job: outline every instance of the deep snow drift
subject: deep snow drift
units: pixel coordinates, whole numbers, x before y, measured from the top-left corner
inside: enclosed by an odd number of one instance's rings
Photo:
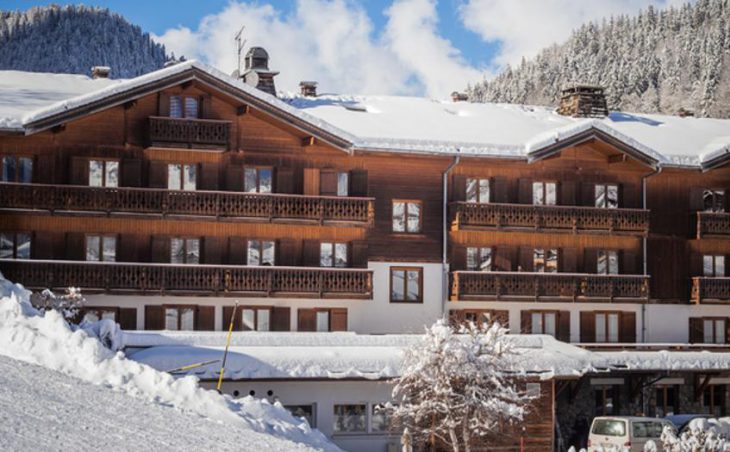
[[[191,377],[178,379],[131,360],[102,346],[92,331],[105,331],[113,336],[115,332],[103,324],[87,331],[69,328],[59,313],[50,311],[41,316],[29,303],[27,291],[6,281],[0,277],[0,355],[41,366],[45,369],[20,364],[11,359],[0,359],[0,386],[11,390],[0,392],[0,409],[6,405],[16,408],[8,412],[0,410],[0,437],[10,439],[11,449],[24,449],[31,444],[41,449],[63,444],[84,449],[98,447],[99,428],[106,428],[115,440],[110,446],[115,449],[132,449],[138,435],[148,434],[150,439],[142,448],[149,450],[154,443],[164,449],[198,449],[210,440],[210,449],[281,450],[339,450],[317,430],[311,430],[305,422],[292,416],[281,407],[248,397],[236,400],[199,387],[197,378]],[[48,433],[44,412],[51,413],[62,418],[49,443],[44,446],[43,440],[35,437]],[[56,371],[84,381],[78,382],[51,371]],[[84,411],[83,423],[75,416]],[[185,429],[196,434],[180,433]],[[129,406],[129,411],[123,411],[122,406]],[[99,386],[88,392],[92,386],[85,383]],[[178,435],[173,439],[164,437]]]

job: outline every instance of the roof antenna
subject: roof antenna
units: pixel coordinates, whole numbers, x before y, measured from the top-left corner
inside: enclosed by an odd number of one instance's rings
[[[246,44],[247,40],[243,38],[243,32],[245,29],[245,25],[243,25],[233,39],[237,42],[237,73],[240,74],[241,72],[241,57],[242,51]]]

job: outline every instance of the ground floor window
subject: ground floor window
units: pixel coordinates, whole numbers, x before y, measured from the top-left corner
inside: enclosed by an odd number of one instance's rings
[[[84,308],[83,313],[84,313],[82,321],[87,322],[96,322],[100,320],[107,320],[117,321],[117,310],[113,308]]]
[[[595,410],[597,416],[613,415],[619,413],[619,387],[615,386],[599,386],[601,387],[594,387]]]
[[[703,396],[703,405],[705,413],[715,416],[726,416],[726,385],[710,385],[706,387]]]
[[[707,318],[703,320],[703,329],[704,343],[711,344],[713,343],[718,344],[722,344],[726,343],[726,319],[711,319]]]
[[[557,333],[557,312],[531,312],[531,334],[547,334],[555,337]]]
[[[678,389],[674,386],[660,386],[656,388],[656,402],[655,417],[663,417],[674,414],[678,412]]]
[[[284,405],[284,408],[291,412],[292,415],[298,418],[304,418],[312,428],[316,428],[316,404],[311,404],[307,405]]]
[[[619,342],[619,313],[596,313],[595,318],[595,341],[598,343],[615,343]]]
[[[165,329],[170,330],[191,331],[195,329],[195,307],[165,307]]]
[[[336,433],[367,433],[367,404],[341,404],[339,405],[334,405],[334,427],[333,431]]]
[[[243,331],[270,331],[271,321],[271,308],[250,308],[244,307],[241,311],[241,323]]]

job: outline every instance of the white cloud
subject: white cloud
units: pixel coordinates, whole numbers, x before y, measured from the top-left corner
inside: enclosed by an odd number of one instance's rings
[[[502,46],[492,62],[496,66],[519,63],[522,57],[529,58],[534,56],[542,49],[554,43],[562,42],[568,38],[572,30],[586,22],[620,14],[636,14],[641,9],[651,5],[661,9],[671,5],[679,6],[688,0],[465,0],[460,9],[461,21],[469,29],[477,33],[486,41],[499,41]]]

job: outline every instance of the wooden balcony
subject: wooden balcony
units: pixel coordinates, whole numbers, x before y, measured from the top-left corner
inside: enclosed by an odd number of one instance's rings
[[[649,276],[637,275],[610,275],[555,273],[458,271],[452,273],[452,300],[457,301],[483,300],[526,301],[600,301],[616,302],[620,301],[639,302],[647,302],[649,297]]]
[[[730,304],[730,277],[692,277],[691,301],[696,304]]]
[[[456,202],[451,204],[452,229],[457,230],[482,229],[517,229],[552,232],[577,233],[596,233],[642,235],[649,234],[649,210],[641,209],[612,209],[578,206],[547,206],[522,204],[476,203]]]
[[[43,210],[53,213],[60,211],[87,212],[110,216],[116,214],[139,214],[165,217],[172,216],[210,217],[220,220],[258,221],[292,223],[339,224],[370,227],[374,220],[374,198],[364,198],[312,196],[283,194],[265,194],[217,191],[182,191],[142,188],[117,188],[59,185],[0,183],[0,209],[20,209]]]
[[[149,142],[150,146],[173,147],[181,147],[193,149],[209,149],[228,150],[231,122],[219,120],[175,118],[152,116],[149,119]]]
[[[48,288],[63,289],[71,286],[80,288],[86,292],[131,293],[182,295],[323,298],[371,299],[373,290],[372,271],[364,269],[343,269],[296,267],[256,267],[234,266],[156,264],[144,263],[121,263],[33,260],[0,260],[0,270],[6,278],[35,290]]]
[[[730,237],[730,213],[706,212],[697,212],[697,238],[700,239],[704,237]]]

